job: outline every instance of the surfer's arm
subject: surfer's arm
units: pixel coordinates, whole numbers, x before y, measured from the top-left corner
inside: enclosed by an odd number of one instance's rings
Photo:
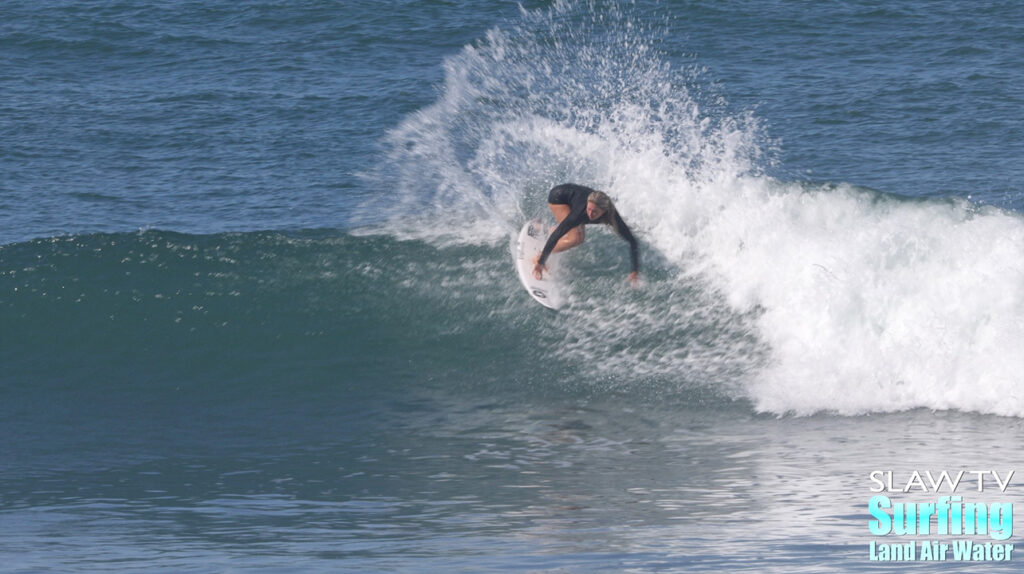
[[[620,236],[629,243],[632,268],[631,276],[631,281],[635,281],[639,271],[639,253],[638,242],[628,227],[616,211],[615,216],[615,223],[614,228]]]

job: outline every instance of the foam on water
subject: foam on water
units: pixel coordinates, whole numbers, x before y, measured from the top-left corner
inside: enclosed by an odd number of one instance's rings
[[[773,350],[770,366],[758,375],[748,392],[764,410],[807,412],[826,409],[847,413],[920,407],[968,410],[1013,415],[1024,414],[1024,400],[1019,391],[1024,360],[1020,343],[1024,338],[1024,298],[1019,287],[1024,284],[1024,223],[1019,215],[993,210],[975,210],[966,204],[899,201],[847,187],[806,189],[787,184],[774,191],[762,181],[753,183],[750,199],[730,202],[706,228],[704,255],[735,307],[762,306],[765,311],[758,320],[759,331]]]
[[[615,381],[661,380],[676,385],[708,387],[731,397],[751,399],[758,409],[777,413],[830,411],[847,414],[926,407],[1024,416],[1024,345],[1024,220],[1019,214],[957,202],[907,200],[853,186],[780,181],[762,172],[771,164],[771,142],[753,115],[732,110],[701,71],[670,66],[658,51],[659,25],[637,13],[593,3],[557,2],[551,9],[530,13],[445,62],[446,77],[435,104],[409,117],[389,135],[390,158],[376,177],[387,190],[384,228],[391,234],[447,243],[502,243],[525,217],[543,213],[545,192],[554,184],[572,181],[608,190],[641,240],[648,287],[638,295],[620,285],[626,271],[623,245],[598,233],[588,234],[588,246],[569,258],[594,281],[576,282],[574,303],[548,327],[561,332],[560,359],[587,366],[585,372]]]

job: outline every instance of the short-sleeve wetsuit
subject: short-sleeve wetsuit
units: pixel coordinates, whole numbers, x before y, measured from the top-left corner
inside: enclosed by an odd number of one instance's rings
[[[571,229],[585,224],[610,223],[619,235],[630,244],[630,253],[632,264],[632,271],[639,272],[638,242],[615,209],[610,213],[606,213],[596,220],[591,220],[588,216],[586,210],[588,197],[594,190],[584,186],[573,184],[562,184],[551,189],[548,198],[550,204],[570,205],[570,213],[551,233],[538,260],[538,264],[544,265],[547,259],[560,239]],[[613,218],[610,222],[609,217]]]

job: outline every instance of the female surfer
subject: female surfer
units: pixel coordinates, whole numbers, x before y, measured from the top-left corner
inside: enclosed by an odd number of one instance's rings
[[[588,224],[603,223],[608,225],[621,237],[629,243],[632,269],[628,279],[633,286],[637,286],[639,266],[638,244],[632,233],[619,215],[608,195],[584,186],[573,184],[562,184],[551,189],[548,198],[549,207],[558,223],[557,227],[552,231],[540,255],[535,261],[533,273],[538,280],[547,269],[546,262],[550,254],[564,251],[584,242],[584,225]]]

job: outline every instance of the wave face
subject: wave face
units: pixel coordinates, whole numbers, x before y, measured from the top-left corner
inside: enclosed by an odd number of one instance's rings
[[[546,12],[525,12],[519,24],[493,33],[446,62],[446,77],[435,104],[412,115],[389,135],[390,160],[372,179],[389,190],[382,202],[369,205],[363,219],[391,237],[422,239],[432,245],[490,245],[503,242],[522,219],[544,213],[545,190],[568,180],[608,190],[626,219],[641,234],[648,284],[640,295],[617,287],[625,268],[622,245],[591,232],[587,247],[572,254],[577,297],[570,311],[552,321],[560,356],[569,364],[585,365],[584,374],[622,381],[657,380],[661,385],[703,388],[723,397],[749,399],[758,410],[776,413],[834,412],[848,414],[917,408],[954,409],[1019,416],[1024,414],[1021,374],[1024,370],[1024,222],[1020,214],[954,200],[911,200],[845,184],[815,184],[769,177],[774,146],[753,114],[734,111],[698,69],[671,65],[660,49],[657,21],[621,8],[559,2]]]
[[[379,238],[360,238],[335,234],[287,235],[263,232],[201,236],[150,231],[126,234],[98,234],[41,240],[0,247],[3,294],[0,305],[8,321],[2,353],[8,372],[31,384],[48,381],[122,385],[150,381],[154,386],[241,387],[252,390],[261,386],[351,384],[389,380],[417,372],[440,376],[463,359],[456,353],[440,353],[465,330],[471,330],[475,315],[491,309],[487,280],[499,267],[497,259],[474,249],[440,256],[427,246]],[[446,276],[477,266],[472,290]],[[480,296],[484,303],[465,305]]]

